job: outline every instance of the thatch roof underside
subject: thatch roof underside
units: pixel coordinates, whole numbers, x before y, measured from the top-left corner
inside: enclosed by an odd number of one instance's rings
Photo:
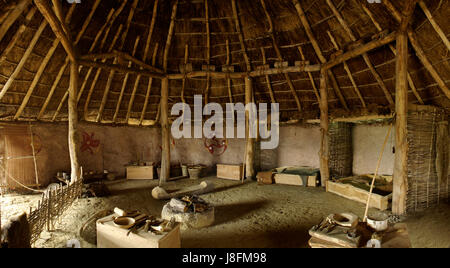
[[[166,57],[167,73],[180,73],[180,64],[191,63],[194,71],[202,70],[205,65],[212,65],[220,72],[225,65],[234,66],[234,72],[247,72],[268,64],[272,69],[277,62],[287,62],[293,67],[298,60],[311,65],[322,64],[357,45],[396,31],[399,27],[398,16],[403,10],[402,1],[386,1],[382,4],[369,4],[364,0],[300,0],[296,7],[297,0],[183,0],[175,1],[135,0],[91,1],[71,5],[62,0],[68,28],[79,55],[103,54],[116,51],[125,53],[160,70],[164,70]],[[0,1],[0,114],[3,121],[20,120],[67,121],[67,93],[70,77],[66,62],[67,54],[50,27],[32,1],[17,0],[13,1]],[[117,124],[155,120],[158,116],[162,80],[132,74],[83,66],[80,72],[79,114],[81,119]],[[329,83],[330,114],[345,116],[388,112],[392,111],[395,94],[395,42],[366,53],[367,57],[359,56],[333,68],[332,72],[337,84]],[[446,0],[430,0],[417,5],[412,22],[412,28],[424,53],[443,83],[438,81],[424,65],[417,55],[417,49],[410,45],[409,69],[410,81],[409,102],[433,105],[449,109],[450,102],[445,92],[450,86],[450,60],[448,42],[450,31],[450,2]],[[299,72],[261,76],[254,79],[254,97],[256,102],[279,102],[282,120],[319,118],[318,93],[320,72]],[[208,96],[208,102],[244,102],[244,79],[209,79],[205,77],[170,80],[169,107],[183,100],[193,105],[193,96],[197,94]],[[299,5],[303,11],[321,51],[315,49],[299,15]],[[8,22],[8,18],[19,9],[21,2],[29,2],[14,22]],[[138,68],[142,66],[121,58],[116,64]],[[97,60],[111,65],[117,60],[113,56]],[[393,13],[386,2],[391,3],[398,13]],[[2,37],[2,27],[7,29]],[[440,36],[435,26],[442,31]]]

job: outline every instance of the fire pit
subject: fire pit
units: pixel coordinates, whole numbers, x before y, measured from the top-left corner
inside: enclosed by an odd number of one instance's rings
[[[214,223],[215,217],[215,211],[213,207],[207,203],[202,199],[196,196],[186,196],[180,199],[174,198],[168,203],[163,207],[162,214],[162,218],[166,220],[171,220],[172,218],[177,222],[181,223],[181,230],[192,229],[198,229],[210,226]]]

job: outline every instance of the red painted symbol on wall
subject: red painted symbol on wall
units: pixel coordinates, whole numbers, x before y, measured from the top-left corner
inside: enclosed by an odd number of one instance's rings
[[[215,137],[211,139],[204,139],[204,145],[210,154],[214,155],[219,156],[225,153],[228,147],[228,143],[227,139],[218,139]]]
[[[83,132],[83,140],[81,148],[82,153],[83,152],[88,152],[93,155],[95,153],[98,151],[100,145],[100,141],[95,139],[94,136],[95,135],[94,133],[90,134]]]

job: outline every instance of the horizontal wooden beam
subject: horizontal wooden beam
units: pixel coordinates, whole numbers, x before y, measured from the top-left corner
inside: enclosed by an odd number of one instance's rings
[[[149,71],[140,69],[133,68],[129,68],[125,66],[123,66],[92,61],[86,60],[81,60],[81,59],[77,61],[80,65],[88,67],[92,67],[101,69],[112,70],[124,73],[135,74],[141,74],[139,75],[155,78],[161,79],[166,77],[166,75],[164,74]]]
[[[363,45],[359,46],[352,50],[338,56],[332,60],[328,61],[327,63],[322,66],[322,68],[327,69],[333,68],[334,67],[350,59],[363,55],[363,54],[368,52],[379,47],[383,46],[395,41],[397,36],[397,35],[396,31],[385,36],[367,43]]]
[[[121,58],[125,61],[130,61],[139,66],[150,71],[160,73],[164,73],[162,70],[152,66],[124,52],[118,51],[119,50],[114,50],[114,51],[110,53],[92,54],[85,55],[81,57],[81,59],[86,60],[110,59],[117,57]]]
[[[306,72],[319,72],[321,69],[321,64],[315,65],[294,66],[275,68],[257,70],[249,72],[219,72],[197,71],[191,72],[184,74],[168,74],[168,78],[172,80],[180,79],[191,78],[207,77],[208,75],[212,78],[217,79],[241,79],[247,77],[257,77],[269,75]]]

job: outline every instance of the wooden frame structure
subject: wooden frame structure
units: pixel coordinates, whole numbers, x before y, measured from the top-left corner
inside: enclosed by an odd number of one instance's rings
[[[43,59],[19,107],[14,115],[13,120],[21,119],[48,66],[61,44],[67,55],[36,118],[41,121],[68,67],[70,71],[69,88],[60,101],[51,121],[55,121],[67,100],[68,106],[69,143],[73,177],[79,178],[78,141],[77,129],[79,113],[78,106],[83,93],[87,90],[87,98],[84,107],[84,120],[98,123],[107,122],[104,116],[111,93],[114,78],[117,73],[125,74],[111,123],[119,123],[119,113],[130,79],[136,76],[127,107],[125,122],[130,125],[149,126],[161,122],[163,143],[161,183],[170,178],[170,119],[171,85],[182,80],[181,99],[186,103],[186,85],[188,79],[206,78],[205,103],[211,102],[212,79],[226,79],[228,99],[234,101],[232,79],[243,81],[245,103],[254,101],[255,90],[254,79],[261,77],[265,80],[271,102],[277,102],[277,97],[270,76],[279,74],[283,77],[298,113],[304,113],[303,99],[294,83],[293,74],[303,73],[307,74],[306,80],[311,84],[320,109],[321,142],[320,161],[323,186],[329,178],[329,149],[328,138],[331,96],[329,88],[333,89],[340,107],[347,112],[352,111],[349,98],[345,95],[333,68],[342,65],[353,90],[364,110],[368,108],[370,100],[365,97],[349,65],[350,60],[361,57],[384,95],[384,99],[391,108],[395,106],[397,151],[395,165],[394,213],[401,214],[405,213],[407,144],[406,139],[408,92],[409,87],[420,104],[426,103],[413,80],[412,73],[408,70],[409,44],[444,96],[450,100],[450,89],[427,55],[410,23],[417,4],[446,48],[450,51],[450,41],[423,0],[407,0],[404,5],[405,9],[400,13],[389,0],[383,0],[383,5],[399,25],[395,32],[382,32],[383,28],[369,7],[364,3],[360,6],[380,34],[368,41],[358,37],[351,24],[345,20],[342,10],[331,0],[324,0],[345,37],[356,45],[346,51],[331,30],[326,33],[336,53],[329,59],[317,36],[317,31],[307,15],[310,7],[303,6],[300,0],[292,0],[295,18],[305,33],[306,43],[290,46],[298,51],[302,64],[292,66],[280,64],[270,68],[268,61],[282,63],[286,58],[276,37],[276,19],[270,11],[268,1],[260,0],[259,4],[265,16],[264,25],[268,25],[267,36],[271,42],[270,47],[259,47],[257,52],[261,54],[263,68],[255,68],[250,58],[253,52],[249,48],[241,12],[242,4],[235,0],[230,0],[231,12],[229,19],[233,25],[237,41],[233,43],[226,39],[226,68],[221,71],[201,70],[189,70],[174,72],[169,70],[169,60],[174,39],[176,35],[177,11],[183,3],[177,0],[171,2],[170,22],[165,43],[160,50],[153,36],[157,21],[160,3],[155,0],[142,60],[138,56],[140,41],[139,35],[132,43],[132,53],[124,49],[140,0],[123,0],[122,4],[109,12],[105,23],[97,33],[87,55],[79,55],[77,47],[91,22],[100,4],[100,0],[96,0],[75,39],[71,37],[69,23],[75,9],[74,4],[65,16],[59,1],[34,0],[35,5],[28,10],[32,0],[20,0],[10,11],[0,17],[0,42],[4,39],[7,32],[22,14],[26,14],[0,57],[0,65],[6,60],[6,56],[13,48],[38,10],[44,17],[19,62],[0,91],[0,100],[7,94],[28,60],[49,24],[56,37]],[[395,101],[380,73],[381,72],[367,53],[387,45],[395,56],[396,67],[395,84]],[[205,53],[208,66],[214,62],[211,23],[211,1],[204,0],[205,17],[197,19],[205,24],[206,47]],[[102,70],[107,70],[109,74],[97,112],[94,116],[89,115],[89,105]],[[146,120],[146,114],[151,104],[150,100],[156,78],[161,81],[160,99],[155,120]],[[139,118],[132,118],[133,110],[143,76],[149,79]],[[254,141],[248,137],[245,157],[247,177],[254,177],[253,161]],[[230,71],[228,67],[232,66],[232,45],[240,46],[240,51],[233,53],[242,55],[244,68],[239,72]],[[126,21],[112,33],[112,26],[126,7],[130,8]],[[189,54],[194,48],[185,43],[184,66],[190,64]],[[89,67],[83,81],[79,81],[82,67]],[[312,51],[319,64],[311,64],[308,60]],[[97,69],[90,88],[86,90],[93,70]],[[269,58],[268,49],[275,51],[275,59]],[[152,63],[146,63],[153,45]],[[101,51],[106,47],[106,53],[95,53],[97,45]],[[317,76],[320,76],[320,87],[316,86]],[[162,53],[162,60],[157,56]]]

